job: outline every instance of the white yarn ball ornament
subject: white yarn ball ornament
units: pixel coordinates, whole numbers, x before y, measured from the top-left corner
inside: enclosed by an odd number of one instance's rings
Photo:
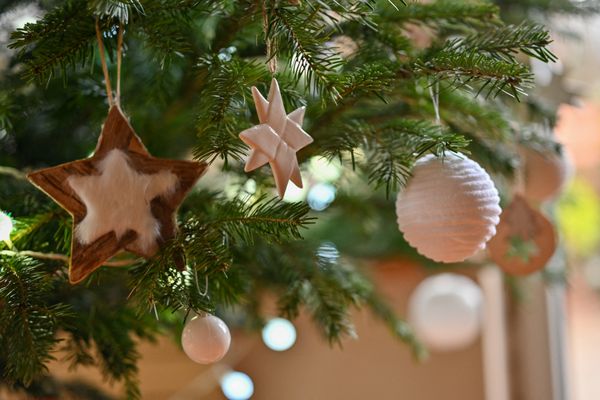
[[[231,340],[230,331],[224,321],[217,317],[212,315],[208,315],[204,316],[196,315],[187,322],[183,330],[181,340],[183,349],[189,358],[195,362],[202,364],[208,364],[216,362],[223,358],[229,348]]]
[[[520,150],[523,166],[524,182],[524,195],[529,201],[540,202],[550,200],[559,194],[570,176],[570,164],[565,153],[560,154],[553,152],[540,152],[531,148],[521,147]]]
[[[442,159],[429,154],[417,161],[412,176],[404,190],[399,193],[396,204],[397,223],[406,241],[421,254],[435,261],[449,263],[463,261],[485,247],[486,242],[495,234],[501,211],[498,192],[488,174],[480,165],[461,154],[446,152]]]
[[[410,296],[408,313],[409,321],[419,339],[432,350],[443,351],[450,351],[462,349],[473,343],[479,335],[481,328],[483,295],[480,287],[469,278],[454,273],[444,273],[424,279],[417,287]]]

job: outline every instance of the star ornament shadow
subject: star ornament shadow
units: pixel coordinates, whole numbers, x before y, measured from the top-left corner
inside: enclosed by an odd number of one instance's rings
[[[152,257],[164,242],[174,237],[177,232],[176,211],[187,194],[206,170],[208,164],[199,162],[162,159],[151,156],[118,106],[112,106],[105,122],[95,151],[92,157],[36,171],[27,175],[30,181],[73,216],[73,234],[69,267],[69,281],[74,284],[81,281],[120,251],[125,250],[146,258]]]
[[[313,142],[313,138],[302,129],[305,107],[299,108],[289,114],[285,111],[282,98],[277,80],[273,78],[267,100],[263,97],[256,87],[252,87],[252,92],[260,124],[245,130],[239,134],[242,141],[250,147],[251,151],[245,166],[245,171],[249,172],[269,163],[272,169],[279,197],[283,198],[287,185],[290,180],[301,189],[303,185],[296,154],[299,150]]]

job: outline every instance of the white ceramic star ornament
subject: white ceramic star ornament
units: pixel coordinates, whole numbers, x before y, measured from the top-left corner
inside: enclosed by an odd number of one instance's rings
[[[290,180],[297,186],[301,188],[303,184],[297,159],[296,152],[313,142],[313,138],[302,129],[305,107],[299,108],[289,114],[286,114],[277,80],[273,78],[267,100],[263,97],[256,87],[252,87],[252,92],[260,124],[240,132],[240,139],[252,148],[245,166],[246,173],[262,166],[268,162],[272,169],[279,197],[283,198],[287,185]]]

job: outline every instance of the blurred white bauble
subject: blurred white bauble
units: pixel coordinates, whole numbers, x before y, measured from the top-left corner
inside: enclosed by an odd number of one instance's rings
[[[448,351],[459,350],[468,346],[476,340],[481,330],[483,294],[479,286],[469,278],[454,273],[445,273],[425,278],[417,287],[410,296],[408,314],[409,320],[419,340],[432,350],[437,351]]]
[[[230,332],[224,321],[217,317],[212,315],[196,315],[187,322],[183,330],[181,340],[183,349],[190,359],[201,364],[208,364],[216,362],[223,358],[229,348],[231,340]]]
[[[486,242],[495,234],[495,227],[498,223],[501,211],[498,192],[488,174],[480,165],[461,154],[446,152],[442,159],[429,154],[417,161],[412,176],[404,190],[399,193],[396,204],[396,211],[399,228],[407,242],[421,254],[437,262],[461,262],[485,247]]]
[[[564,151],[560,154],[556,152],[548,151],[542,152],[522,146],[520,149],[524,182],[524,194],[527,199],[534,202],[541,202],[550,200],[558,195],[561,191],[571,174],[571,168],[570,163]]]

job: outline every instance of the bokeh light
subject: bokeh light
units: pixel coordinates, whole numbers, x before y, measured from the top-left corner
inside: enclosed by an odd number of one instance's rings
[[[340,255],[339,251],[334,243],[330,242],[323,242],[318,248],[316,252],[317,256],[321,259],[330,263],[336,263],[339,259]]]
[[[290,181],[287,186],[283,201],[288,202],[298,202],[303,201],[306,197],[306,185],[304,188],[300,188]]]
[[[254,385],[252,379],[245,373],[237,371],[230,371],[223,375],[220,381],[220,385],[223,393],[228,400],[245,400],[250,399],[254,392]]]
[[[9,241],[10,239],[10,235],[13,229],[13,223],[11,218],[6,214],[2,212],[0,212],[0,241]]]
[[[272,318],[265,326],[262,331],[262,338],[266,346],[270,349],[276,351],[286,351],[294,345],[297,336],[295,326],[289,321],[282,318]]]
[[[564,239],[566,246],[571,253],[583,257],[591,255],[600,243],[600,200],[594,189],[591,185],[580,179],[576,179],[567,189],[562,196],[557,208],[557,218],[559,227]]]
[[[330,160],[324,157],[318,156],[316,157],[312,157],[310,160],[308,169],[311,174],[317,181],[324,182],[333,182],[340,178],[342,172],[342,168],[341,164],[338,159]]]
[[[318,211],[322,211],[326,209],[335,199],[336,190],[334,186],[330,184],[326,183],[320,183],[313,186],[308,193],[307,200],[308,204],[313,210]]]

